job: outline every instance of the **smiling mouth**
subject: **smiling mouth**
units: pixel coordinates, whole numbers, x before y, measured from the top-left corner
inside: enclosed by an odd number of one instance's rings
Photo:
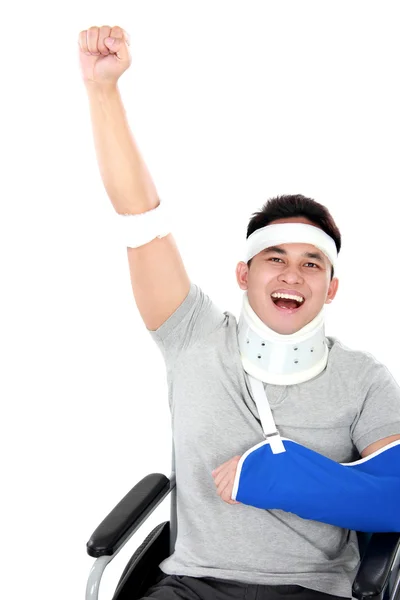
[[[305,301],[300,302],[294,299],[279,298],[275,298],[271,297],[271,299],[274,305],[278,310],[287,314],[291,314],[298,311],[304,305]]]

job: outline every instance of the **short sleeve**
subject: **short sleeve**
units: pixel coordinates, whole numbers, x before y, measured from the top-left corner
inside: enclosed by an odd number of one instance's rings
[[[354,422],[351,431],[353,442],[360,454],[369,445],[386,437],[394,435],[400,435],[400,387],[386,366],[379,362],[371,355],[367,355],[362,368],[362,373],[357,385],[361,392],[360,409]]]
[[[164,358],[168,370],[172,369],[180,354],[189,350],[196,345],[206,340],[208,336],[226,321],[227,316],[203,291],[199,286],[192,282],[188,295],[182,303],[176,310],[158,329],[153,331],[148,329],[149,333],[159,348]]]

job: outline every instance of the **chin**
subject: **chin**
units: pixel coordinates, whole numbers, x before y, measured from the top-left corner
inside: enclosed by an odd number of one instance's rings
[[[310,322],[311,322],[312,318],[304,319],[304,317],[301,321],[292,319],[288,318],[290,319],[285,319],[282,323],[282,320],[278,319],[274,322],[264,321],[268,327],[277,333],[285,335],[289,335],[295,333],[300,330],[304,327]],[[271,321],[271,319],[268,320]]]

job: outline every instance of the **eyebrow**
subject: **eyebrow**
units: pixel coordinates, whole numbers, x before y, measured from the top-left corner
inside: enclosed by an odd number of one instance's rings
[[[287,255],[287,254],[286,250],[276,246],[272,246],[263,250],[264,255],[265,254],[270,253],[277,253],[283,255]],[[324,259],[320,253],[306,252],[301,255],[304,257],[311,258],[317,260],[318,260],[323,263],[324,263]]]

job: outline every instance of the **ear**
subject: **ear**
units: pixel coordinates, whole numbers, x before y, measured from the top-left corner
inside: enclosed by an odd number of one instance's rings
[[[336,295],[338,289],[339,283],[338,277],[334,277],[331,282],[329,287],[325,303],[331,303]]]
[[[242,261],[241,261],[237,264],[236,271],[236,276],[239,287],[243,290],[247,290],[248,288],[248,277],[249,269],[246,263]]]

